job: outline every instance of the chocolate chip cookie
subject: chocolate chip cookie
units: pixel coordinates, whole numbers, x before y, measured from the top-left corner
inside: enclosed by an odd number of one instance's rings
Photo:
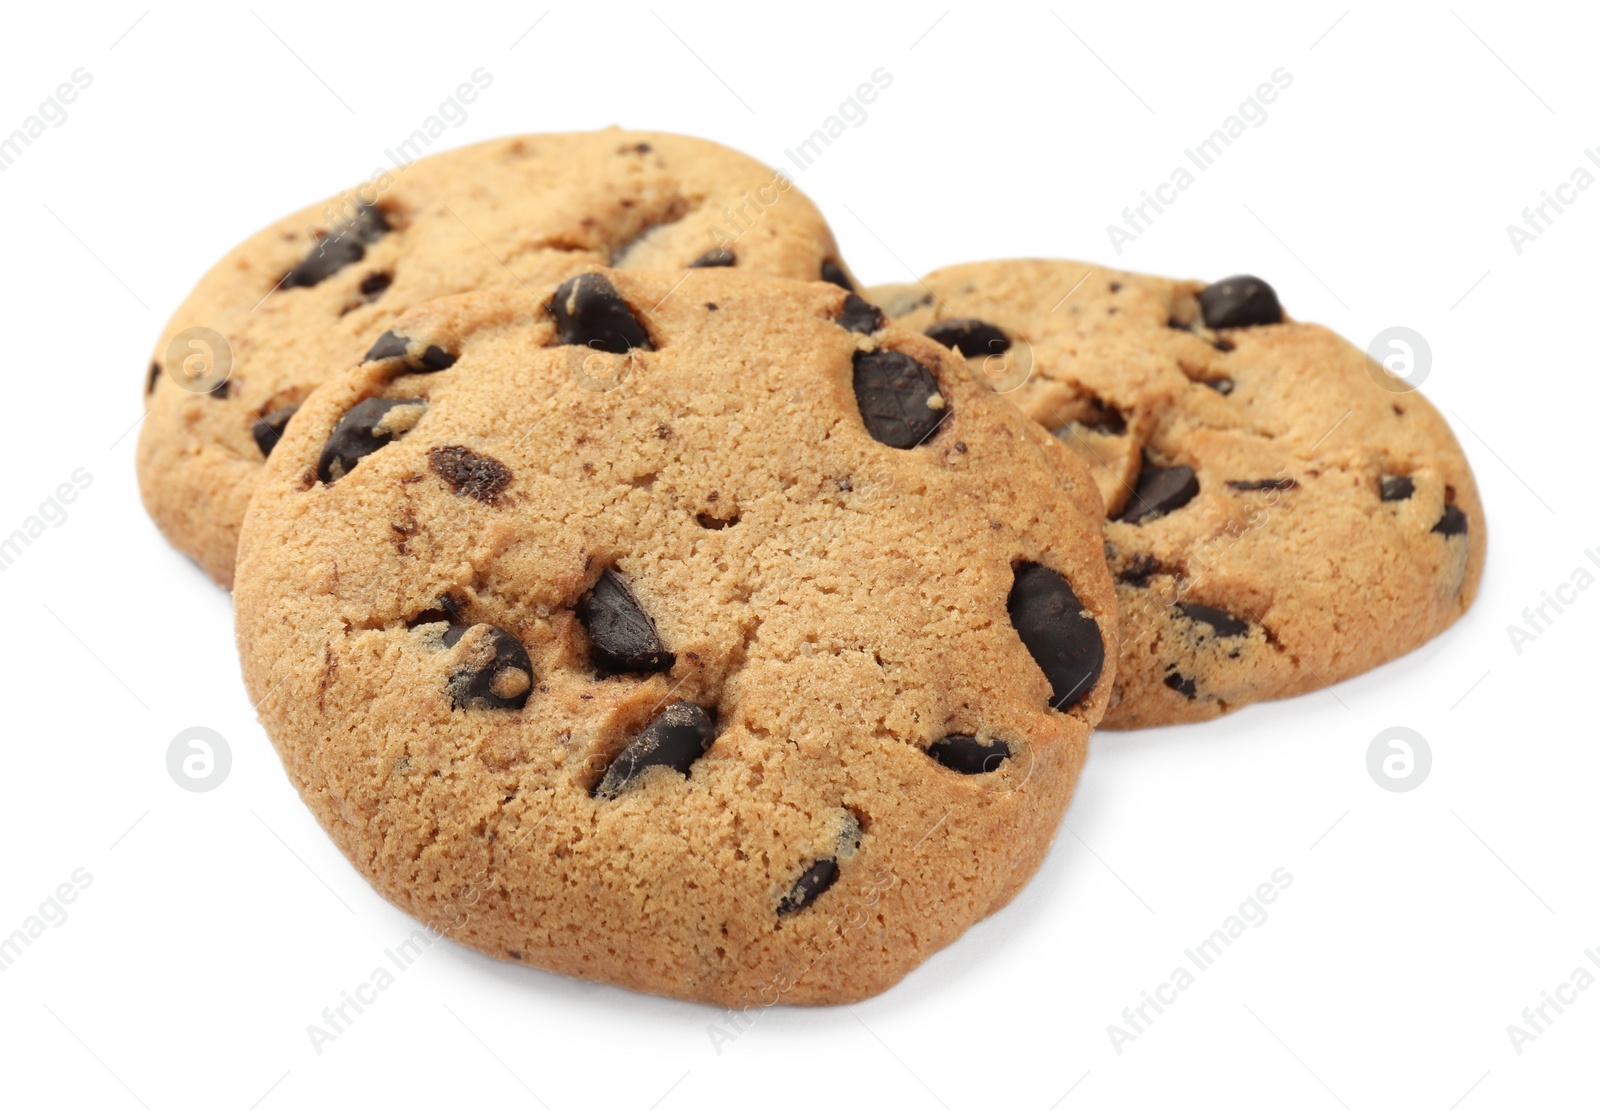
[[[972,370],[1086,460],[1107,506],[1107,558],[1116,580],[1123,627],[1118,677],[1105,727],[1140,727],[1213,718],[1247,703],[1320,689],[1398,657],[1440,633],[1466,610],[1477,590],[1485,555],[1485,521],[1471,469],[1444,419],[1420,394],[1328,329],[1287,319],[1269,283],[1239,275],[1209,285],[1126,273],[1071,261],[1018,260],[960,265],[866,294],[901,322],[965,356]]]
[[[223,585],[230,585],[239,524],[255,482],[298,406],[322,377],[357,361],[388,323],[410,306],[439,296],[484,288],[537,288],[595,265],[689,269],[730,267],[851,285],[831,233],[811,202],[779,174],[726,147],[683,136],[612,129],[590,133],[527,136],[491,141],[425,158],[275,222],[227,254],[200,282],[174,315],[156,346],[144,383],[147,412],[138,450],[138,471],[144,503],[169,540]]]
[[[239,642],[249,691],[294,783],[336,843],[386,898],[449,936],[496,956],[594,980],[728,1006],[849,1001],[880,991],[1009,899],[1036,868],[1055,831],[1112,688],[1116,597],[1102,554],[1102,502],[1086,467],[1061,444],[972,379],[961,359],[838,287],[722,270],[659,272],[592,269],[530,294],[518,289],[454,296],[414,308],[369,342],[368,360],[311,393],[277,443],[243,528],[235,593]]]

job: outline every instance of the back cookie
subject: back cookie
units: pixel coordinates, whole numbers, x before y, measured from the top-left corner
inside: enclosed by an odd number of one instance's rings
[[[230,252],[199,283],[165,328],[145,375],[146,417],[138,446],[138,472],[145,505],[170,541],[225,586],[231,584],[238,529],[257,477],[298,407],[323,376],[357,362],[386,326],[408,307],[442,295],[487,288],[538,288],[592,266],[746,269],[800,279],[823,279],[850,285],[831,232],[814,206],[780,174],[719,144],[677,135],[609,129],[600,132],[513,137],[448,151],[376,175],[369,183],[277,221]],[[418,352],[410,360],[423,367],[431,358]]]
[[[1138,727],[1209,719],[1248,703],[1311,691],[1359,674],[1420,646],[1460,617],[1476,594],[1485,555],[1485,521],[1472,472],[1449,427],[1427,400],[1326,328],[1288,321],[1270,284],[1246,275],[1208,285],[1133,274],[1070,261],[1021,260],[967,264],[939,270],[918,283],[881,288],[867,294],[908,327],[956,349],[975,373],[1086,460],[1107,506],[1107,558],[1115,577],[1123,626],[1119,675],[1105,727]]]

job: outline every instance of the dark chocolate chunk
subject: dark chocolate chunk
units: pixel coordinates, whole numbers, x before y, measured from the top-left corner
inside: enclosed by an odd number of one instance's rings
[[[379,297],[393,282],[392,274],[383,272],[369,274],[359,283],[359,292],[371,301]]]
[[[820,270],[820,279],[852,292],[856,290],[854,285],[844,270],[837,262],[830,259],[823,261]]]
[[[383,333],[375,342],[362,360],[368,362],[401,358],[406,359],[410,368],[419,372],[437,372],[453,365],[458,358],[435,345],[429,345],[420,356],[413,358],[408,357],[408,349],[412,340],[391,330]]]
[[[624,353],[632,349],[654,349],[648,332],[608,279],[600,274],[587,273],[568,280],[557,289],[547,308],[556,319],[560,344],[585,346],[610,353]]]
[[[1026,648],[1044,673],[1052,689],[1051,708],[1065,710],[1094,688],[1104,666],[1104,644],[1099,625],[1085,608],[1066,579],[1055,570],[1030,562],[1017,567],[1007,606],[1013,624]]]
[[[280,286],[285,289],[314,286],[345,267],[364,258],[366,245],[376,241],[391,229],[381,209],[370,204],[362,204],[351,221],[323,237],[307,256],[286,274]]]
[[[614,568],[602,572],[597,583],[579,599],[575,612],[588,633],[593,660],[602,668],[611,672],[654,672],[670,670],[675,663],[675,656],[665,649],[652,620]]]
[[[879,308],[852,292],[846,295],[841,309],[834,319],[843,328],[854,333],[871,334],[881,329],[884,324],[884,316]]]
[[[318,479],[325,483],[333,482],[349,473],[361,459],[408,432],[426,407],[426,401],[418,399],[369,398],[352,407],[338,420],[323,449],[318,464]]]
[[[1380,497],[1383,502],[1399,501],[1408,499],[1414,494],[1415,488],[1414,482],[1411,476],[1401,475],[1385,475],[1380,478]]]
[[[1194,699],[1196,695],[1196,682],[1191,678],[1184,677],[1178,672],[1174,671],[1164,678],[1163,683],[1168,687],[1179,692],[1189,699]]]
[[[1177,612],[1195,622],[1209,626],[1218,638],[1237,637],[1248,633],[1249,627],[1248,622],[1220,609],[1196,603],[1180,603],[1176,604]]]
[[[154,392],[159,378],[162,371],[159,362],[152,361],[149,370],[146,391],[147,395]]]
[[[252,425],[251,432],[254,440],[264,457],[269,457],[282,435],[289,420],[299,408],[298,404],[279,408],[257,419]]]
[[[504,463],[490,456],[479,454],[459,445],[430,448],[428,455],[429,468],[450,486],[454,494],[488,504],[493,503],[513,481],[512,472]]]
[[[380,335],[366,354],[363,361],[370,362],[405,357],[409,343],[408,339],[390,330]]]
[[[986,744],[980,743],[974,736],[957,734],[943,737],[929,746],[927,752],[929,756],[942,765],[964,774],[979,774],[995,771],[1010,755],[1009,745],[1002,740],[994,740]]]
[[[830,857],[815,861],[804,871],[791,889],[779,902],[777,912],[779,916],[786,916],[807,908],[838,879],[839,872],[838,861]]]
[[[690,263],[688,268],[701,268],[732,267],[736,265],[736,255],[733,250],[724,247],[720,247],[705,252]]]
[[[895,350],[857,351],[854,356],[853,386],[864,425],[873,438],[893,448],[908,449],[918,446],[934,432],[948,412],[938,382],[931,371],[909,355]]]
[[[208,395],[214,399],[225,400],[231,395],[232,389],[231,383],[225,376],[224,380],[213,386],[208,391]]]
[[[1130,560],[1127,566],[1116,574],[1116,581],[1129,585],[1141,587],[1147,586],[1152,578],[1158,574],[1171,574],[1168,568],[1150,554],[1136,554]]]
[[[453,707],[459,709],[522,709],[532,690],[534,681],[531,663],[523,646],[515,637],[497,627],[480,624],[474,626],[448,625],[442,636],[443,646],[454,649],[467,637],[470,646],[464,652],[469,660],[450,675],[449,688]]]
[[[1222,377],[1201,383],[1224,396],[1230,395],[1235,390],[1235,381],[1229,377]]]
[[[1216,282],[1200,292],[1198,297],[1204,321],[1212,329],[1235,328],[1280,323],[1284,317],[1275,291],[1264,280],[1248,275],[1238,275]]]
[[[946,347],[953,347],[965,357],[981,357],[1002,354],[1011,347],[1011,339],[1001,328],[981,320],[970,318],[956,318],[939,321],[925,330],[925,335]]]
[[[1296,488],[1297,480],[1290,478],[1270,478],[1255,480],[1230,480],[1226,484],[1230,489],[1241,492],[1256,491],[1283,491]]]
[[[1438,522],[1432,527],[1432,531],[1447,537],[1457,535],[1465,535],[1468,531],[1468,519],[1464,511],[1454,505],[1446,505],[1443,514]]]
[[[1141,469],[1133,494],[1119,516],[1122,521],[1137,524],[1168,514],[1186,505],[1198,494],[1199,484],[1194,470],[1186,465],[1163,467],[1146,462]]]
[[[453,365],[457,359],[455,355],[449,353],[436,345],[429,345],[415,364],[422,372],[437,372]]]
[[[709,749],[716,735],[711,714],[696,704],[680,701],[670,706],[644,729],[614,760],[592,792],[597,799],[615,797],[648,768],[655,766],[671,767],[688,778],[693,763]]]

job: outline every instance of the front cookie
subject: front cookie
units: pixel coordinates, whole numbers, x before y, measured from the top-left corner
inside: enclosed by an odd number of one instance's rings
[[[697,269],[735,268],[850,285],[831,233],[815,207],[779,173],[720,145],[686,136],[610,129],[599,132],[511,137],[451,150],[377,173],[367,184],[279,220],[232,250],[202,278],[163,331],[145,375],[145,419],[138,450],[139,481],[146,507],[169,540],[225,587],[231,584],[239,526],[260,471],[301,403],[322,378],[357,361],[383,329],[408,307],[439,296],[488,288],[535,289],[590,266]]]
[[[1010,898],[1037,866],[1058,824],[1112,685],[1115,594],[1102,557],[1100,500],[1086,469],[1052,439],[968,377],[966,366],[932,341],[885,326],[878,311],[840,288],[728,272],[660,273],[591,270],[537,293],[481,293],[431,302],[399,319],[373,359],[314,392],[277,448],[244,527],[235,597],[245,678],[292,780],[341,849],[387,898],[451,937],[495,955],[586,978],[728,1006],[851,1001],[880,991]]]
[[[1070,261],[1018,260],[953,266],[913,283],[868,292],[904,325],[957,350],[979,377],[1041,424],[1088,463],[1107,505],[1107,558],[1115,577],[1123,626],[1119,672],[1106,727],[1142,727],[1212,718],[1246,704],[1326,687],[1400,656],[1444,630],[1470,606],[1481,576],[1486,540],[1483,512],[1470,466],[1444,420],[1428,401],[1324,327],[1287,321],[1271,286],[1244,275],[1210,285],[1138,275]]]

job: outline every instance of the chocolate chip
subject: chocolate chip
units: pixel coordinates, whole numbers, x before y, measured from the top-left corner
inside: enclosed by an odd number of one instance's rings
[[[820,270],[820,279],[852,292],[856,290],[848,275],[838,263],[830,259],[823,261]]]
[[[159,362],[152,361],[149,370],[146,391],[147,395],[154,392],[159,378],[162,371]]]
[[[652,620],[614,568],[602,572],[596,584],[578,600],[576,614],[588,633],[593,660],[603,669],[613,672],[654,672],[670,670],[675,663],[675,656],[665,649]]]
[[[893,448],[908,449],[918,446],[934,432],[948,413],[937,380],[929,369],[908,355],[894,349],[867,352],[857,351],[854,355],[853,386],[863,422],[872,438]]]
[[[942,765],[964,774],[979,774],[995,771],[1010,755],[1009,745],[1002,740],[994,740],[987,744],[980,743],[974,736],[957,734],[943,737],[929,746],[927,752],[929,756]]]
[[[231,382],[225,378],[225,379],[208,390],[208,395],[214,399],[225,400],[231,395],[232,389]]]
[[[1178,613],[1192,621],[1209,626],[1219,638],[1235,637],[1247,634],[1249,629],[1249,623],[1223,610],[1197,603],[1180,603],[1176,605]]]
[[[981,320],[970,318],[956,318],[939,321],[925,330],[925,335],[945,347],[954,347],[965,357],[981,357],[1005,353],[1011,347],[1011,339],[1001,328]]]
[[[1446,505],[1443,514],[1438,522],[1432,527],[1432,531],[1447,537],[1457,535],[1465,535],[1468,531],[1468,519],[1464,511],[1454,505]]]
[[[1196,682],[1191,678],[1184,677],[1178,672],[1174,671],[1164,678],[1163,683],[1168,687],[1179,692],[1191,700],[1196,697]]]
[[[504,463],[490,456],[478,454],[465,447],[452,445],[429,449],[428,456],[429,468],[450,486],[454,494],[491,505],[513,481],[512,472]]]
[[[1135,485],[1133,495],[1119,516],[1119,520],[1137,525],[1172,512],[1186,505],[1198,494],[1199,484],[1193,469],[1185,465],[1162,467],[1145,462]]]
[[[624,353],[631,349],[653,349],[648,332],[608,279],[596,273],[588,273],[569,279],[557,289],[547,308],[556,319],[560,344],[585,346],[610,353]]]
[[[1414,494],[1415,488],[1414,482],[1411,476],[1401,475],[1385,475],[1380,478],[1380,497],[1383,502],[1399,501],[1408,499]]]
[[[1203,384],[1224,396],[1230,395],[1235,390],[1235,381],[1229,377],[1221,377],[1213,380],[1201,382]]]
[[[1159,574],[1175,574],[1151,554],[1136,554],[1130,561],[1127,567],[1118,572],[1115,578],[1122,583],[1139,587],[1146,587],[1152,578]]]
[[[1248,275],[1237,275],[1217,282],[1202,290],[1198,296],[1204,321],[1213,330],[1280,323],[1284,315],[1275,292],[1264,280]]]
[[[276,409],[261,417],[252,424],[251,433],[264,458],[269,457],[282,435],[290,418],[298,409],[299,405],[291,405]]]
[[[733,250],[723,247],[707,251],[690,263],[688,268],[703,268],[732,267],[736,265],[736,256]]]
[[[453,365],[458,358],[439,347],[431,344],[416,358],[407,357],[412,340],[391,330],[383,333],[375,342],[366,354],[363,361],[369,362],[401,358],[405,358],[410,368],[419,372],[437,372]]]
[[[409,343],[408,339],[390,330],[380,335],[366,354],[363,361],[370,362],[405,357]]]
[[[371,301],[382,295],[393,282],[393,276],[389,273],[380,272],[367,275],[359,284],[359,292]]]
[[[408,432],[426,408],[426,401],[418,399],[369,398],[352,407],[338,420],[323,449],[318,464],[318,479],[325,483],[334,482],[350,472],[361,459]]]
[[[852,292],[846,295],[840,310],[835,317],[835,321],[843,328],[854,333],[871,334],[881,329],[885,325],[882,310]]]
[[[429,345],[415,364],[422,372],[435,372],[448,368],[454,364],[457,358],[436,345]]]
[[[614,760],[592,792],[596,798],[611,798],[621,792],[650,766],[667,766],[688,777],[694,762],[708,750],[716,735],[711,714],[696,704],[680,701],[669,707],[643,730]]]
[[[452,672],[449,683],[452,707],[459,709],[522,709],[532,690],[534,681],[531,663],[523,646],[515,637],[500,628],[483,624],[472,626],[448,625],[442,636],[443,646],[454,649],[467,639],[460,651],[468,661]]]
[[[786,916],[807,908],[838,879],[839,869],[837,860],[831,857],[817,860],[804,871],[791,889],[779,902],[777,912],[779,916]]]
[[[314,286],[345,267],[364,258],[366,245],[376,241],[391,229],[386,218],[379,208],[370,204],[362,204],[350,222],[322,238],[309,254],[286,274],[280,286],[285,289]]]
[[[1104,666],[1104,645],[1099,626],[1085,608],[1066,579],[1054,570],[1032,562],[1018,566],[1007,604],[1013,626],[1052,687],[1051,708],[1065,710],[1094,688]]]
[[[1242,492],[1253,491],[1283,491],[1297,488],[1297,480],[1290,478],[1268,478],[1270,479],[1229,481],[1225,484],[1231,489]]]

